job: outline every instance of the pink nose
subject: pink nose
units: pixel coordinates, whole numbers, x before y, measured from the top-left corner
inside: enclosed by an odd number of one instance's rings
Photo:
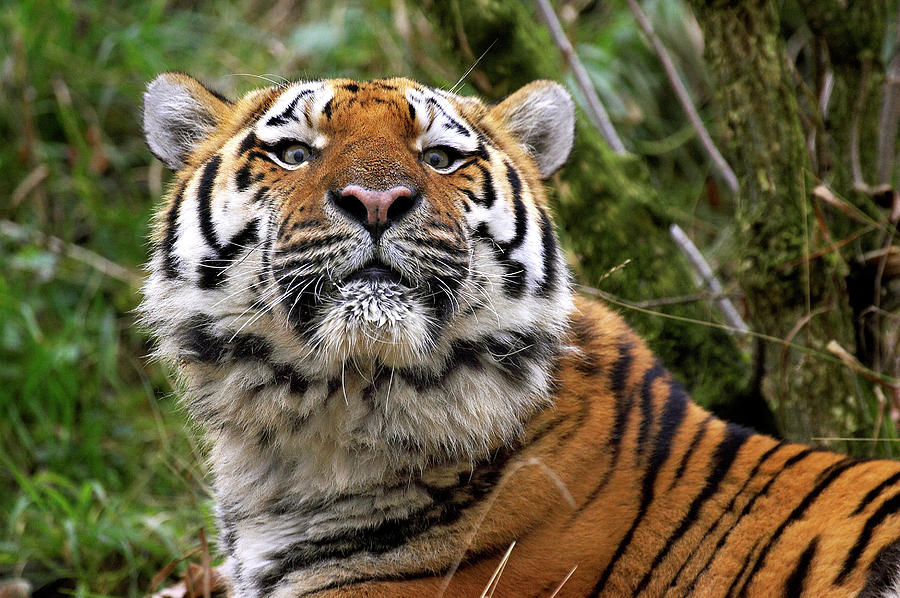
[[[369,226],[381,226],[400,219],[412,208],[412,191],[404,186],[397,186],[385,191],[370,190],[358,185],[348,185],[341,192],[341,204],[348,213],[363,224]]]

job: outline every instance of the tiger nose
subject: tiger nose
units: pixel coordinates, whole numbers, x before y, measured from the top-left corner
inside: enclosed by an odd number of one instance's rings
[[[368,229],[378,229],[382,230],[406,216],[412,209],[414,205],[412,190],[404,186],[396,186],[385,191],[367,189],[359,185],[348,185],[341,190],[340,195],[336,200],[336,204],[354,220],[362,224]]]

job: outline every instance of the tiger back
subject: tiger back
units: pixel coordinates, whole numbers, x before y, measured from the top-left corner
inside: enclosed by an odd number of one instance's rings
[[[182,73],[167,73],[150,83],[144,101],[144,129],[150,150],[178,174],[157,219],[141,317],[157,339],[158,356],[177,364],[187,410],[208,438],[224,567],[234,596],[481,596],[487,588],[496,596],[897,596],[900,586],[900,463],[857,459],[778,441],[716,419],[698,407],[615,312],[574,296],[541,183],[563,164],[572,146],[575,109],[567,93],[552,81],[533,82],[494,106],[402,79],[309,81],[261,89],[231,103]]]

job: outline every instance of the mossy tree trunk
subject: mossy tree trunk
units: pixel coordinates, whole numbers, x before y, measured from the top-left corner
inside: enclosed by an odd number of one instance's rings
[[[797,4],[762,0],[739,1],[691,0],[705,39],[705,51],[721,116],[717,129],[722,148],[742,182],[734,220],[735,276],[746,295],[751,327],[756,331],[815,349],[815,353],[786,348],[776,343],[766,344],[764,393],[778,406],[781,427],[789,437],[805,440],[818,437],[879,434],[872,426],[872,385],[823,355],[832,339],[876,369],[884,364],[862,355],[858,343],[862,311],[847,298],[878,285],[874,276],[861,280],[858,257],[884,243],[884,233],[877,228],[865,233],[858,222],[813,197],[817,185],[827,185],[839,202],[847,202],[885,225],[886,219],[851,175],[852,130],[857,127],[864,176],[873,176],[883,67],[878,59],[891,12],[888,0],[798,0]],[[798,37],[808,36],[798,59],[790,54],[785,32],[793,30]],[[841,252],[818,251],[859,232],[859,236]],[[862,303],[879,304],[872,297]]]

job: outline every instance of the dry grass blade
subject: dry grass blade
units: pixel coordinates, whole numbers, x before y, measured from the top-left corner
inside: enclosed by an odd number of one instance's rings
[[[548,598],[555,598],[577,569],[578,565],[572,566],[572,568],[563,580],[559,584]]]
[[[856,373],[871,381],[884,387],[894,390],[900,389],[900,383],[886,379],[864,366],[851,354],[839,344],[836,340],[832,339],[826,346],[826,350],[837,357],[851,369]]]
[[[191,557],[199,551],[201,547],[196,547],[179,557],[171,561],[154,575],[150,583],[150,592],[152,592],[167,578],[171,575],[179,563]],[[178,585],[162,589],[158,592],[151,594],[151,598],[170,598],[178,595],[182,596],[187,593],[187,589],[184,583],[180,582]],[[184,589],[184,593],[178,593],[181,591],[180,586]]]
[[[14,190],[10,198],[10,203],[13,207],[17,206],[49,175],[50,171],[49,167],[44,164],[40,164],[25,177]]]
[[[514,540],[510,545],[481,594],[479,598],[492,598],[507,563],[516,544]]]
[[[202,589],[204,598],[211,598],[211,558],[209,546],[206,536],[205,530],[202,526],[199,530],[199,534],[201,543],[202,577]]]
[[[550,479],[570,508],[575,508],[576,502],[560,477],[540,459],[532,457],[526,460],[518,460],[504,473],[487,500],[483,509],[469,533],[461,553],[445,575],[436,595],[435,598],[442,598],[448,588],[466,553],[474,540],[481,525],[487,516],[500,493],[512,477],[521,469],[525,467],[538,467],[542,473]]]
[[[871,224],[872,220],[866,217],[856,208],[845,201],[839,198],[829,189],[824,185],[817,185],[813,190],[813,196],[821,200],[825,203],[833,207],[848,217],[859,222],[866,224]]]

